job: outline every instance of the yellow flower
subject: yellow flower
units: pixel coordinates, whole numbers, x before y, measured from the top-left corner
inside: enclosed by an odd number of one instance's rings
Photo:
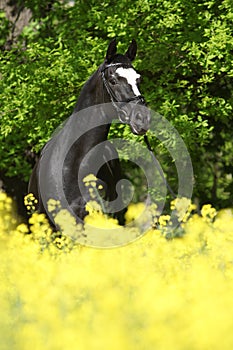
[[[29,219],[29,223],[31,224],[35,224],[39,223],[37,224],[43,223],[47,223],[47,220],[45,214],[41,213],[42,214],[36,213],[34,213]]]
[[[171,201],[170,206],[171,210],[175,210],[176,211],[176,215],[179,221],[182,222],[186,222],[190,215],[192,211],[196,209],[196,205],[192,204],[190,199],[189,199],[185,197],[180,197],[182,198],[177,198]]]
[[[209,204],[206,204],[205,206],[204,204],[201,210],[201,214],[204,220],[208,222],[212,222],[214,219],[217,213],[216,209],[211,206],[213,205]]]
[[[27,209],[28,213],[32,214],[34,211],[35,213],[36,205],[38,202],[38,201],[34,196],[32,193],[30,193],[24,197],[24,203]]]
[[[0,190],[0,201],[4,202],[4,200],[5,202],[7,198],[8,198],[6,193]]]
[[[25,234],[26,232],[26,234],[29,233],[29,230],[27,225],[23,223],[21,224],[19,224],[16,229],[16,231],[19,231],[17,232]]]
[[[233,342],[232,328],[233,324],[233,213],[232,209],[226,209],[217,213],[210,205],[202,207],[202,216],[193,214],[184,225],[185,234],[178,239],[166,240],[162,234],[171,220],[169,215],[162,215],[159,219],[160,226],[156,230],[152,229],[141,238],[123,247],[112,249],[96,249],[74,244],[71,238],[52,232],[45,217],[39,214],[33,214],[30,220],[31,234],[27,234],[27,225],[15,220],[13,206],[9,212],[5,207],[7,196],[3,196],[3,207],[0,211],[0,255],[1,259],[0,272],[1,283],[0,294],[0,313],[5,316],[0,318],[0,338],[6,349],[11,349],[14,342],[18,349],[30,350],[32,345],[37,349],[47,350],[60,348],[73,350],[96,349],[167,349],[180,350],[191,349],[231,350]],[[96,238],[103,228],[107,228],[105,238],[111,239],[112,235],[118,236],[130,234],[130,228],[117,226],[116,221],[105,216],[94,202],[83,228],[79,226],[80,234]],[[75,225],[75,219],[62,209],[58,218],[61,224],[70,229]],[[145,211],[141,204],[130,208],[133,218]]]
[[[30,193],[24,197],[24,203],[26,206],[31,204],[32,203],[36,202],[34,201],[38,202],[37,201],[33,194],[31,193]]]
[[[86,216],[84,219],[85,224],[92,225],[90,226],[107,229],[119,227],[118,220],[110,217],[108,217],[101,212],[99,212],[93,211],[93,212]]]
[[[158,222],[161,227],[165,227],[169,221],[171,217],[169,216],[171,215],[162,215],[158,218]]]
[[[86,208],[85,206],[87,212],[90,214],[101,212],[102,212],[102,208],[101,208],[100,204],[95,201],[90,201],[86,204]]]
[[[142,203],[130,203],[127,209],[125,216],[126,223],[130,223],[132,221],[136,219],[145,211],[146,207],[146,205],[145,204],[141,202]]]
[[[96,185],[97,178],[96,177],[94,174],[90,174],[86,176],[83,180],[83,181],[85,184],[85,186],[90,186],[95,187]]]
[[[58,200],[50,199],[49,199],[47,204],[48,210],[51,214],[52,213],[55,211],[59,210],[61,207],[60,202]]]

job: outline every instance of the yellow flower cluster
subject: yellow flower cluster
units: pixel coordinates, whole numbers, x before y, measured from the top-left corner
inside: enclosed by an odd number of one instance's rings
[[[169,225],[170,216],[158,219],[159,223],[156,228],[150,230],[140,239],[121,248],[109,249],[93,249],[75,244],[71,247],[63,236],[54,235],[43,215],[34,213],[29,221],[30,233],[28,227],[15,216],[13,203],[4,193],[0,193],[0,278],[1,282],[0,295],[0,349],[27,350],[33,346],[36,350],[79,349],[102,350],[140,350],[145,349],[168,350],[231,350],[233,346],[233,209],[225,209],[217,213],[211,206],[204,206],[201,211],[201,216],[193,214],[182,223],[184,234],[179,238],[167,240],[162,230],[163,225]],[[143,205],[129,207],[128,220],[133,219],[144,210]],[[64,211],[57,220],[73,230],[75,225]],[[173,202],[171,210],[180,212],[184,206]],[[79,227],[74,235],[89,234]],[[109,225],[105,216],[103,225]],[[122,228],[122,233],[126,234],[127,228]],[[97,210],[98,215],[102,214]]]
[[[24,203],[27,209],[28,213],[32,213],[34,212],[36,208],[36,203],[37,205],[38,201],[31,192],[30,194],[29,192],[29,194],[25,196],[24,201]]]
[[[5,193],[0,190],[0,235],[4,234],[5,233],[10,233],[16,227],[17,223],[17,217],[16,213],[14,209],[14,205],[12,199],[5,194],[7,193]]]
[[[100,206],[97,202],[93,201],[87,202],[86,209],[90,215],[86,216],[84,220],[86,224],[93,225],[94,227],[98,227],[113,228],[117,226],[118,226],[118,222],[116,219],[108,217],[102,213],[101,207]]]
[[[84,184],[88,189],[90,197],[93,201],[94,200],[97,198],[102,204],[101,197],[99,191],[102,190],[103,190],[103,185],[97,183],[97,178],[94,174],[90,174],[83,179]]]
[[[171,210],[175,210],[179,222],[186,222],[190,216],[192,212],[192,211],[196,210],[196,205],[191,203],[191,200],[187,198],[183,198],[183,197],[181,198],[177,198],[172,201],[170,205]]]
[[[204,219],[208,222],[212,222],[214,219],[217,213],[215,209],[216,208],[214,208],[209,204],[205,205],[204,205],[201,210],[201,214]]]

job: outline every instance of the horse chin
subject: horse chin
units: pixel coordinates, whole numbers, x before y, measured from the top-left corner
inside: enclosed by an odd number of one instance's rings
[[[136,135],[142,135],[146,134],[146,133],[148,129],[145,129],[141,127],[139,127],[136,125],[132,123],[131,122],[130,126],[132,133]]]

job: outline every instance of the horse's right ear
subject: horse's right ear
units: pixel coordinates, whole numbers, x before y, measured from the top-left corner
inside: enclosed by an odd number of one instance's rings
[[[117,51],[117,47],[116,38],[114,38],[110,43],[108,47],[107,53],[106,55],[106,59],[108,63],[111,62],[111,61],[115,55]]]

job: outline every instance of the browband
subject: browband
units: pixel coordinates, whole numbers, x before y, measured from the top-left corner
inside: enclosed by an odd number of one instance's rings
[[[101,69],[101,72],[103,72],[107,69],[111,67],[120,66],[129,68],[133,68],[132,67],[130,64],[124,63],[126,64],[122,63],[111,63],[107,65]]]

